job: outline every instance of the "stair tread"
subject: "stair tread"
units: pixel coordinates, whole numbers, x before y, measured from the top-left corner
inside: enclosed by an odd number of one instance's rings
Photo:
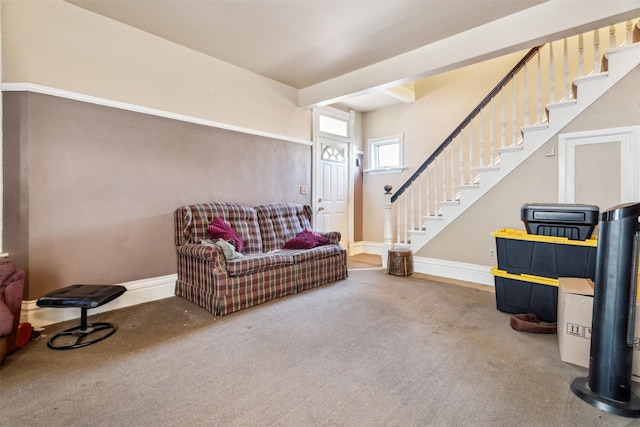
[[[574,106],[577,102],[577,100],[575,99],[569,99],[567,100],[562,100],[555,102],[547,104],[546,107],[548,109],[553,109],[565,107],[570,107]]]
[[[498,170],[501,168],[498,166],[482,166],[484,167],[479,167],[478,166],[477,171],[493,171]]]
[[[499,150],[500,153],[504,153],[511,152],[520,151],[524,148],[523,145],[515,145],[517,146],[513,146],[501,148]]]
[[[548,124],[532,124],[534,125],[529,125],[521,127],[521,131],[523,132],[528,131],[542,130],[546,130],[548,128]]]
[[[579,83],[594,80],[602,79],[608,77],[609,73],[610,72],[597,72],[599,73],[594,73],[587,75],[574,78],[573,83],[575,86]]]

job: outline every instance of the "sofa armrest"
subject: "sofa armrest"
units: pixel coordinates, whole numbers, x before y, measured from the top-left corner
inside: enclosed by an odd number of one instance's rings
[[[337,231],[331,231],[329,232],[318,232],[321,236],[325,237],[329,240],[329,244],[339,244],[339,243],[341,239],[341,233]]]
[[[204,260],[211,261],[215,261],[220,259],[224,262],[226,262],[222,249],[216,245],[190,244],[184,244],[186,245],[177,246],[176,250],[179,255],[187,256],[193,258],[198,258]]]
[[[217,303],[207,298],[218,298],[231,291],[226,259],[221,248],[216,245],[209,245],[189,243],[176,247],[177,257],[177,271],[176,294],[183,297],[197,293],[200,297],[208,300],[211,305],[210,312]]]

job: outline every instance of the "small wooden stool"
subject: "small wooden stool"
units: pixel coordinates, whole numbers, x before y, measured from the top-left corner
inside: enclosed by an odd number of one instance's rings
[[[390,249],[388,252],[387,273],[392,275],[405,276],[410,276],[413,272],[413,266],[412,251],[409,249],[397,248],[395,249]]]

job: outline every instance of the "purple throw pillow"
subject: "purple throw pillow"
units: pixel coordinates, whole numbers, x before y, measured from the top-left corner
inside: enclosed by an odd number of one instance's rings
[[[221,238],[227,241],[232,240],[237,251],[241,252],[243,245],[242,240],[234,229],[221,218],[216,216],[213,221],[208,225],[207,230],[209,237],[214,240]]]
[[[283,249],[309,249],[318,246],[324,245],[329,242],[327,238],[320,235],[310,230],[305,230],[304,232],[300,233],[294,238],[285,243]]]
[[[286,242],[283,248],[286,249],[309,249],[315,247],[316,243],[314,239],[301,233],[294,238]]]

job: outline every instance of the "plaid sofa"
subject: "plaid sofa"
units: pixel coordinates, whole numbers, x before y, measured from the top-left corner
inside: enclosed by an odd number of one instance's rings
[[[175,238],[178,276],[175,293],[201,306],[218,317],[274,299],[347,278],[347,264],[346,251],[340,247],[339,242],[341,236],[339,232],[320,233],[329,239],[329,244],[309,249],[281,249],[285,243],[306,229],[311,229],[312,210],[309,206],[290,203],[275,203],[253,207],[232,203],[212,202],[180,207],[175,212]],[[227,260],[219,246],[201,244],[201,240],[208,239],[207,227],[215,217],[221,217],[235,230],[243,241],[242,258]]]

